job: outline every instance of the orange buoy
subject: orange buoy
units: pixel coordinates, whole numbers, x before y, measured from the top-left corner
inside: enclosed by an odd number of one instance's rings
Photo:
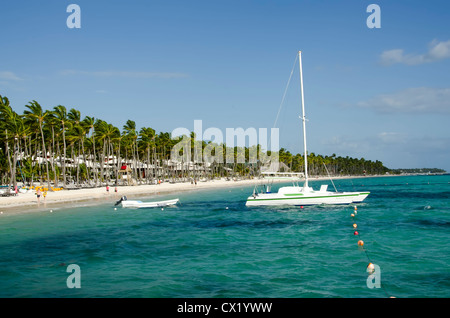
[[[359,240],[357,244],[359,245],[357,246],[363,246],[364,244],[365,243],[361,240]]]
[[[374,264],[370,263],[369,263],[367,267],[367,271],[370,273],[373,273],[375,270]]]
[[[353,228],[357,229],[355,228],[357,228],[357,224],[355,224],[357,223],[353,224]]]
[[[352,217],[356,216],[352,213],[351,216]]]

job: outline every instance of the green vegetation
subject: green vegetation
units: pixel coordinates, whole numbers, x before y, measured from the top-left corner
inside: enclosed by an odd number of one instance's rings
[[[56,105],[50,110],[44,110],[40,104],[34,100],[27,104],[24,112],[20,115],[13,110],[7,97],[0,96],[0,183],[14,186],[19,182],[32,185],[37,182],[48,187],[66,187],[70,185],[98,186],[110,183],[123,182],[119,175],[124,165],[131,168],[129,183],[131,179],[133,184],[152,183],[159,179],[174,181],[221,177],[241,177],[246,178],[258,176],[262,165],[260,161],[249,165],[249,148],[228,147],[224,144],[218,145],[223,151],[224,162],[227,152],[233,152],[235,163],[215,163],[208,165],[204,162],[176,165],[169,161],[172,147],[182,140],[182,137],[171,140],[169,132],[156,133],[154,129],[145,126],[138,130],[134,121],[128,120],[121,130],[113,125],[98,118],[88,116],[82,117],[79,111],[73,108],[68,110],[64,105]],[[381,162],[333,155],[325,156],[309,153],[308,158],[309,175],[324,175],[328,172],[332,175],[364,175],[383,174],[389,171]],[[303,157],[299,154],[293,155],[283,147],[279,152],[280,161],[284,163],[282,171],[303,172]],[[195,135],[191,132],[190,139],[192,159],[194,154],[194,144],[201,143],[202,150],[212,143],[195,140]],[[245,156],[245,163],[236,163],[241,157]]]
[[[446,171],[442,169],[436,168],[403,168],[399,169],[392,169],[391,168],[390,173],[395,174],[439,174],[446,173]]]
[[[332,154],[331,156],[316,155],[315,153],[308,153],[308,174],[313,175],[327,175],[327,169],[329,174],[334,176],[341,175],[375,175],[384,174],[390,170],[384,166],[383,163],[377,160],[375,161],[367,160],[363,158],[358,159],[356,158],[336,156],[336,154]],[[288,151],[281,147],[279,155],[280,161],[286,164],[292,171],[301,172],[304,170],[304,166],[303,155],[299,154],[293,155]]]

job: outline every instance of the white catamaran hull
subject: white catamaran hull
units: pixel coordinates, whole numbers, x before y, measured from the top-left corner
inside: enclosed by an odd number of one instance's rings
[[[298,206],[319,205],[323,204],[328,205],[338,205],[342,204],[345,205],[362,202],[369,194],[369,192],[325,192],[316,191],[306,194],[300,194],[290,193],[286,194],[274,193],[261,193],[248,197],[246,204],[246,206],[274,206],[285,205]]]

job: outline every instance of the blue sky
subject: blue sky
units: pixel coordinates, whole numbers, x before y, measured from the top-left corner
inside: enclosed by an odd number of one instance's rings
[[[309,151],[326,155],[335,154],[383,161],[389,168],[438,167],[450,171],[450,25],[448,1],[413,1],[409,0],[371,1],[281,1],[144,1],[62,0],[30,1],[19,0],[1,3],[0,94],[9,98],[14,109],[21,113],[28,101],[37,100],[46,110],[60,104],[80,110],[83,117],[87,115],[105,120],[121,128],[127,119],[134,120],[138,127],[152,127],[158,132],[183,127],[193,131],[194,119],[202,119],[203,127],[234,128],[272,128],[297,51],[302,49],[308,144]],[[302,151],[298,70],[297,66],[277,123],[280,129],[280,145],[295,153]],[[66,7],[73,2],[81,7],[81,29],[68,29]],[[381,7],[381,29],[368,29],[366,7],[373,2]]]

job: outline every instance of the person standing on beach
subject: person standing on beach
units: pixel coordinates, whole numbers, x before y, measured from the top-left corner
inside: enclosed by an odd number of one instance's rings
[[[37,198],[37,202],[40,203],[40,201],[41,191],[39,187],[36,191]]]
[[[45,203],[47,192],[48,191],[45,191],[43,193],[44,201]]]
[[[106,188],[107,193],[109,194],[109,185],[107,185]]]

